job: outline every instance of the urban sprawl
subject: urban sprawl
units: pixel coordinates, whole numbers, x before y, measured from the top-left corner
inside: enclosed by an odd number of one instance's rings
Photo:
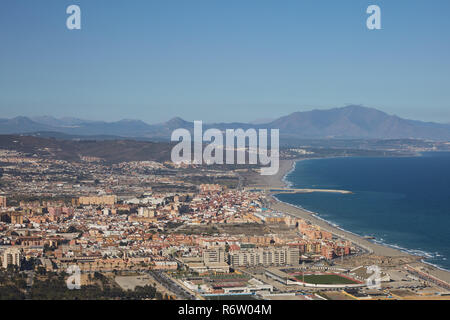
[[[267,191],[251,189],[243,182],[243,172],[248,176],[259,174],[257,168],[227,170],[149,161],[127,162],[108,164],[103,159],[81,155],[78,161],[55,160],[8,150],[0,150],[0,162],[2,170],[0,181],[0,258],[1,262],[0,293],[13,285],[19,296],[26,297],[36,283],[57,279],[62,283],[69,277],[69,269],[76,266],[81,273],[81,288],[108,284],[111,291],[106,298],[120,297],[120,291],[126,297],[178,299],[206,299],[232,295],[258,299],[396,299],[433,296],[445,297],[449,289],[447,283],[414,266],[416,260],[407,257],[393,258],[376,257],[366,248],[332,233],[309,221],[275,209],[273,205],[276,201]],[[374,262],[380,265],[379,287],[367,280],[373,275],[367,268]],[[24,282],[12,281],[4,274],[12,274]],[[133,296],[132,292],[140,290],[146,294]],[[142,288],[151,288],[152,295]]]

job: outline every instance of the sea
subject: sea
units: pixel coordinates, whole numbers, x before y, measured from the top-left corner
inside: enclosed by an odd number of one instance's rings
[[[338,189],[351,191],[352,194],[325,193],[281,194],[275,195],[279,200],[310,211],[319,217],[344,230],[363,236],[375,237],[372,241],[399,249],[405,252],[426,257],[423,261],[443,269],[450,270],[450,152],[427,152],[415,157],[351,157],[303,160],[296,162],[295,166],[284,178],[288,185],[295,188]]]

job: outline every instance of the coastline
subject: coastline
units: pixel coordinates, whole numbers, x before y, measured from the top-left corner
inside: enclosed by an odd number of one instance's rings
[[[445,282],[450,283],[450,271],[438,267],[424,261],[423,258],[390,246],[386,244],[381,244],[370,241],[356,234],[341,228],[319,217],[313,213],[304,209],[291,204],[280,201],[273,193],[267,195],[271,201],[271,208],[308,221],[341,238],[348,240],[365,249],[371,254],[384,257],[406,257],[417,261],[408,264],[411,266],[419,269]],[[285,177],[294,170],[297,161],[309,160],[307,159],[299,159],[297,160],[280,160],[280,167],[278,173],[272,176],[260,176],[253,182],[272,188],[291,186]]]

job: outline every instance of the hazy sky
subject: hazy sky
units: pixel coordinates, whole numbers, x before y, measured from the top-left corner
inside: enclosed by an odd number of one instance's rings
[[[178,0],[0,0],[0,117],[53,115],[112,121],[124,118],[139,119],[152,123],[180,116],[188,120],[221,121],[249,121],[261,118],[274,118],[296,111],[343,106],[347,104],[360,104],[409,118],[450,123],[450,0],[371,1],[349,0],[312,1],[298,0]],[[382,12],[382,30],[369,31],[366,27],[366,8],[371,4],[380,5]],[[80,5],[82,12],[82,30],[69,31],[66,27],[66,8],[72,4]]]

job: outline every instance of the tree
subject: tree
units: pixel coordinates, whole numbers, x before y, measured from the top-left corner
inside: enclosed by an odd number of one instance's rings
[[[76,233],[80,231],[73,225],[72,225],[68,228],[67,233]]]

